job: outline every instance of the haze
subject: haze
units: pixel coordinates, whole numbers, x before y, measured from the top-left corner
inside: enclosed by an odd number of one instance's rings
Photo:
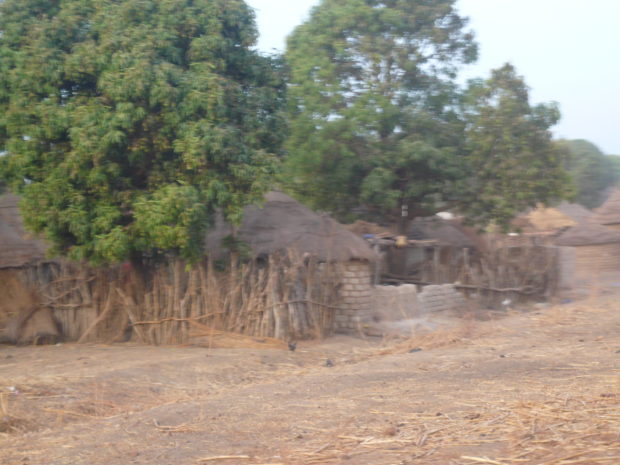
[[[620,104],[620,62],[616,59],[615,50],[620,44],[620,29],[616,25],[620,12],[620,3],[616,0],[592,0],[588,2],[568,0],[457,0],[457,6],[462,14],[469,17],[480,46],[479,62],[464,70],[463,78],[487,77],[490,71],[508,61],[514,64],[531,88],[531,100],[535,103],[555,101],[560,104],[563,120],[553,129],[557,138],[586,139],[594,143],[606,154],[620,154],[620,130],[617,117]],[[256,11],[258,25],[261,36],[258,45],[259,49],[266,52],[283,52],[287,35],[307,18],[311,7],[319,4],[318,0],[246,0]]]

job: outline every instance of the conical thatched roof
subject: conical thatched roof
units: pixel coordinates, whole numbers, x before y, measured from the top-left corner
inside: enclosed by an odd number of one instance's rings
[[[588,221],[593,214],[592,211],[579,204],[573,203],[569,203],[565,201],[556,206],[555,208],[579,224]]]
[[[38,240],[33,239],[26,234],[23,227],[23,222],[19,210],[19,197],[10,194],[0,195],[0,268],[20,267],[35,262],[44,258],[46,247],[44,243]]]
[[[597,245],[615,243],[620,243],[620,232],[604,226],[592,223],[583,223],[567,230],[556,239],[555,244],[561,246],[574,246]]]
[[[605,225],[620,224],[620,189],[615,189],[604,203],[597,209],[594,212],[590,219],[593,223]]]
[[[576,226],[578,223],[570,217],[558,209],[556,208],[548,208],[540,206],[528,213],[525,217],[534,228],[537,231],[552,231],[568,227]]]
[[[414,219],[409,226],[408,237],[415,240],[436,240],[442,245],[464,248],[466,247],[471,248],[475,247],[474,242],[454,224],[450,221],[436,216],[434,217],[422,217]]]
[[[374,261],[379,258],[366,241],[346,229],[340,224],[328,216],[317,214],[290,197],[280,192],[271,192],[265,195],[265,203],[261,206],[252,205],[245,208],[242,224],[237,231],[237,237],[249,245],[254,256],[266,256],[279,251],[293,250],[300,254],[309,254],[325,261],[338,261],[361,260]],[[215,257],[223,255],[222,239],[232,233],[232,227],[220,219],[213,230],[206,236],[206,252]]]

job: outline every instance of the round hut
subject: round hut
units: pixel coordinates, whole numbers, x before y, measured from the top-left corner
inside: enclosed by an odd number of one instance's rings
[[[555,244],[560,247],[560,259],[559,264],[560,280],[560,288],[566,290],[583,290],[599,284],[609,284],[615,282],[620,282],[620,231],[592,223],[583,223],[566,231],[556,239]]]
[[[468,231],[460,224],[458,219],[447,220],[437,216],[415,218],[408,226],[407,236],[413,245],[403,250],[392,248],[388,254],[388,266],[391,271],[399,275],[414,276],[420,281],[438,284],[454,282],[456,278],[455,272],[470,253],[478,249],[478,244],[474,241],[475,232],[469,236],[472,231]]]
[[[585,213],[580,211],[579,206],[574,204],[562,204],[554,207],[547,207],[540,205],[533,209],[518,215],[511,223],[514,230],[530,235],[547,236],[552,236],[558,234],[567,229],[581,223]],[[579,220],[576,217],[568,213],[575,213]]]
[[[348,230],[329,216],[316,213],[284,193],[278,192],[270,192],[265,195],[265,202],[261,205],[250,205],[245,208],[241,225],[237,228],[235,236],[250,248],[252,256],[256,258],[266,258],[274,254],[291,253],[297,256],[313,258],[321,262],[338,263],[342,264],[342,282],[340,288],[341,302],[337,305],[334,330],[338,332],[358,332],[362,324],[370,319],[373,284],[372,280],[374,264],[379,258],[366,241]],[[219,218],[213,230],[207,235],[206,244],[207,253],[212,257],[224,256],[228,251],[223,246],[225,237],[233,235],[233,227]]]
[[[556,206],[555,208],[578,224],[580,224],[589,221],[593,213],[592,211],[579,204],[571,203],[565,201]]]
[[[606,226],[615,230],[620,231],[620,189],[615,189],[608,198],[599,208],[595,210],[593,215],[590,217],[590,221],[597,224]]]
[[[38,296],[26,283],[27,279],[25,275],[29,267],[35,265],[44,259],[46,246],[43,242],[32,238],[25,233],[19,209],[19,197],[10,194],[0,195],[0,342],[20,343],[21,344],[36,343],[46,340],[54,342],[60,336],[51,311],[46,308],[41,308]]]
[[[458,249],[467,248],[476,248],[476,244],[461,228],[456,220],[447,220],[443,219],[438,216],[432,217],[420,217],[411,221],[407,235],[409,239],[418,240],[431,240],[436,241],[438,246],[451,247]]]
[[[11,194],[0,195],[0,269],[20,268],[37,262],[44,258],[46,247],[43,242],[29,237],[25,232],[19,209],[19,198]]]

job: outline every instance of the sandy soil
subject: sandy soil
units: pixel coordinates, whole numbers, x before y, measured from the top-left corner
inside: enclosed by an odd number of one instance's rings
[[[11,465],[221,464],[225,465],[302,464],[442,464],[536,465],[620,464],[620,306],[617,298],[608,298],[494,317],[484,321],[468,318],[412,339],[383,341],[336,337],[320,343],[300,342],[297,351],[179,347],[144,347],[128,344],[108,346],[67,345],[19,348],[0,346],[0,464]]]

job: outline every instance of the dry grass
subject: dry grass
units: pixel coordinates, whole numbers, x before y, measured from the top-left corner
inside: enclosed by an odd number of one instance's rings
[[[423,464],[470,465],[476,464],[501,465],[608,465],[620,463],[620,391],[590,396],[577,395],[583,390],[577,387],[574,394],[569,386],[566,392],[548,393],[543,401],[504,401],[497,399],[488,402],[463,405],[468,408],[447,413],[429,413],[403,419],[404,415],[398,412],[372,412],[388,420],[389,427],[377,426],[362,436],[345,433],[339,434],[332,441],[313,449],[291,451],[291,463],[340,463],[345,459],[377,453],[385,464],[387,456],[402,459],[404,452],[410,459],[399,462],[405,464]],[[490,383],[480,387],[480,396],[485,399],[494,385]],[[498,392],[506,390],[505,386],[497,385]],[[473,451],[469,455],[461,451]]]
[[[180,442],[208,443],[209,451],[166,463],[297,464],[330,464],[479,465],[612,465],[620,463],[620,373],[616,360],[618,319],[615,299],[553,307],[532,313],[483,322],[468,318],[459,326],[422,335],[386,349],[368,348],[350,365],[317,345],[317,353],[336,361],[334,367],[317,366],[312,358],[312,366],[285,365],[285,357],[303,357],[310,344],[294,352],[264,351],[272,365],[261,369],[247,357],[255,348],[221,365],[226,376],[251,376],[240,390],[241,378],[217,384],[210,371],[193,380],[203,391],[172,390],[149,396],[148,385],[115,385],[91,381],[60,388],[61,379],[44,386],[16,386],[42,415],[36,424],[82,422],[94,428],[113,427],[97,420],[110,419],[138,432],[128,440],[121,429],[118,437],[119,445],[146,450],[156,446],[145,439],[149,431]],[[182,416],[162,416],[166,421],[154,422],[148,412],[125,419],[125,415],[168,403],[173,407],[167,413],[191,405]],[[5,387],[0,389],[11,402],[1,408],[15,418],[29,420],[23,407]],[[60,435],[49,433],[37,447],[53,449]],[[202,408],[205,412],[226,411],[227,419],[214,426],[211,414],[202,416]],[[75,448],[94,447],[82,437],[70,443]],[[425,357],[406,353],[415,348],[424,349]],[[316,390],[304,391],[305,381],[315,382]],[[220,434],[217,445],[209,434]],[[18,441],[18,430],[8,433]],[[339,384],[346,378],[352,384]]]
[[[146,389],[132,391],[130,386],[112,382],[90,381],[68,386],[61,380],[55,381],[51,380],[46,384],[21,384],[14,386],[0,386],[0,433],[7,435],[18,435],[43,429],[52,426],[56,428],[71,423],[107,419],[140,411],[170,402],[176,402],[189,399],[181,392],[166,392],[158,394]]]
[[[277,349],[284,350],[288,349],[287,343],[279,339],[264,337],[254,337],[226,331],[222,331],[194,321],[189,322],[193,328],[189,333],[189,342],[193,345],[210,348],[224,348],[267,349]]]
[[[457,345],[471,344],[474,339],[482,337],[493,332],[497,335],[499,330],[493,325],[478,323],[471,315],[461,319],[461,323],[455,327],[443,328],[430,332],[420,334],[416,334],[404,341],[393,344],[386,348],[379,351],[379,355],[399,354],[414,351],[417,349],[428,350]]]
[[[10,408],[10,393],[0,392],[0,435],[13,434],[17,433],[18,434],[24,433],[30,429],[30,425],[28,420],[15,416]]]

